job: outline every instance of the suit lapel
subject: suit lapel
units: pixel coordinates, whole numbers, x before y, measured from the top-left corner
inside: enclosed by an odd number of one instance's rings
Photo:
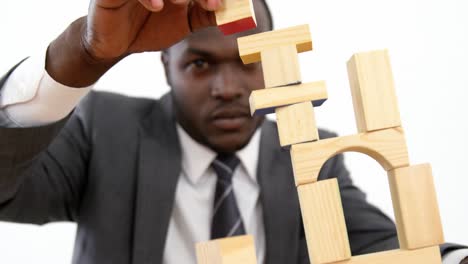
[[[265,121],[262,127],[262,136],[260,146],[260,151],[258,171],[258,177],[261,190],[261,199],[263,210],[266,241],[266,263],[271,264],[295,263],[298,258],[300,227],[300,217],[298,199],[293,177],[289,153],[280,149],[279,144],[276,126],[273,122]]]
[[[133,259],[132,263],[136,264],[147,263],[158,263],[162,262],[164,248],[169,222],[171,215],[173,206],[176,187],[181,170],[181,152],[174,119],[172,113],[172,107],[170,98],[166,95],[161,101],[162,105],[156,104],[150,114],[144,119],[140,128],[139,165],[134,224]]]

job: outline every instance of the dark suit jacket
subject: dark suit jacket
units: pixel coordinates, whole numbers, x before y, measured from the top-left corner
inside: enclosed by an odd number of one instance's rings
[[[176,186],[181,169],[181,153],[170,96],[165,96],[162,100],[138,99],[107,93],[91,92],[80,104],[70,116],[59,122],[47,126],[31,128],[0,128],[0,220],[27,223],[43,224],[54,221],[74,221],[78,224],[73,263],[102,264],[161,263]],[[296,190],[294,183],[289,155],[279,147],[276,124],[267,120],[263,125],[258,171],[266,237],[266,264],[309,263]],[[343,163],[343,157],[339,155],[328,161],[321,172],[320,179],[338,177],[351,247],[353,255],[398,248],[395,226],[384,214],[366,202],[364,194],[354,186]],[[321,139],[334,135],[320,130]],[[5,76],[0,82],[0,88],[5,80]]]

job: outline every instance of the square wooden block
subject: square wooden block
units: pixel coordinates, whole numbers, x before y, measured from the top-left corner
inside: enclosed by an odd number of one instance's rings
[[[280,145],[284,147],[300,143],[318,140],[318,130],[316,126],[314,110],[311,102],[305,102],[284,107],[277,108],[276,113],[278,129],[280,141]]]
[[[261,52],[261,58],[264,77],[265,85],[266,88],[285,86],[295,84],[299,84],[301,81],[301,75],[298,58],[298,53],[295,45],[288,45],[286,46],[275,47],[273,48],[269,48]]]
[[[309,184],[298,186],[298,191],[301,209],[309,254],[311,262],[315,264],[330,263],[345,260],[351,258],[351,254],[339,189],[337,179],[336,178]]]
[[[395,218],[396,219],[400,248],[405,249],[414,249],[438,245],[444,243],[444,238],[432,173],[430,164],[421,164],[423,165],[410,166],[397,169],[388,172],[389,182],[392,196]]]
[[[256,19],[254,10],[252,0],[224,0],[221,9],[215,12],[216,21],[219,29],[226,35],[232,34],[245,31],[256,27]]]
[[[198,264],[237,264],[241,263],[250,264],[257,264],[254,240],[253,236],[248,235],[244,236],[239,236],[213,240],[206,242],[201,242],[196,244],[196,252]]]

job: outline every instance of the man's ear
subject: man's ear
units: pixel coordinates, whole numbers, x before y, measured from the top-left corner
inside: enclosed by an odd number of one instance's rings
[[[161,53],[161,61],[163,65],[165,73],[166,81],[166,83],[170,86],[172,86],[170,78],[169,58],[170,55],[168,50],[163,50]]]

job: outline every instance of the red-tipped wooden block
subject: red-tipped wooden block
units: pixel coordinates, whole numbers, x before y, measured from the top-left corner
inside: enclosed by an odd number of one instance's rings
[[[222,8],[215,12],[216,17],[216,21],[219,29],[224,33],[222,34],[228,35],[248,30],[256,27],[256,20],[252,0],[224,0]]]

